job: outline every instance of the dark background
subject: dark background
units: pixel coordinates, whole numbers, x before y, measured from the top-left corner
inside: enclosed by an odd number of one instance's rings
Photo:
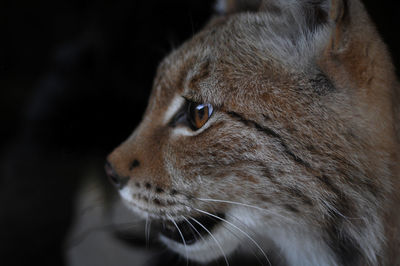
[[[33,265],[37,262],[41,265],[63,265],[62,244],[72,218],[73,199],[83,174],[83,170],[89,162],[101,170],[106,155],[130,134],[140,120],[147,102],[157,64],[170,50],[189,38],[203,26],[212,13],[213,0],[179,0],[161,1],[115,0],[47,1],[16,0],[0,2],[0,171],[0,265]],[[389,46],[398,70],[400,63],[400,40],[398,36],[400,3],[396,2],[369,0],[364,1],[380,32]]]

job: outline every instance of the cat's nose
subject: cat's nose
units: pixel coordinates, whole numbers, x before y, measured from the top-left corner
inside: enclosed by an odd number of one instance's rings
[[[117,174],[117,173],[112,166],[112,164],[107,161],[105,165],[105,171],[111,183],[118,189],[122,189],[127,183],[129,179],[129,177],[124,177]]]

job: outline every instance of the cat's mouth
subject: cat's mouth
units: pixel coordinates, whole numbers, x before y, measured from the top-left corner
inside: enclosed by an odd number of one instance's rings
[[[214,215],[217,216],[222,220],[209,216],[201,216],[193,218],[188,218],[177,222],[167,221],[162,222],[160,228],[161,234],[166,237],[182,244],[191,245],[204,238],[211,233],[214,228],[226,217],[223,213],[219,213]]]

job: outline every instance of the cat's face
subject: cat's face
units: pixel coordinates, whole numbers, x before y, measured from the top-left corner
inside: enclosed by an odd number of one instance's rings
[[[381,166],[381,161],[370,162],[365,150],[376,148],[376,141],[368,124],[372,118],[363,113],[364,104],[355,91],[349,91],[351,72],[343,76],[344,81],[335,79],[344,66],[340,58],[326,59],[334,26],[330,20],[329,5],[321,5],[311,31],[304,32],[310,21],[297,18],[296,10],[284,17],[279,6],[268,6],[264,1],[265,12],[235,14],[216,18],[202,31],[165,59],[159,68],[147,110],[141,123],[131,136],[108,156],[107,171],[120,190],[121,197],[128,207],[144,217],[163,222],[165,227],[160,237],[169,247],[182,255],[195,260],[205,262],[231,252],[243,243],[247,243],[259,252],[269,240],[278,244],[291,230],[319,243],[314,251],[329,249],[330,243],[342,241],[334,237],[341,229],[335,225],[348,223],[343,217],[364,216],[365,207],[371,212],[367,220],[344,230],[342,234],[350,234],[351,230],[376,220],[378,209],[376,199],[386,188],[384,182],[370,179],[363,164],[372,163]],[[325,259],[335,261],[335,250],[325,253]],[[373,238],[369,233],[363,234],[361,228],[358,237]],[[383,160],[388,155],[382,153]]]

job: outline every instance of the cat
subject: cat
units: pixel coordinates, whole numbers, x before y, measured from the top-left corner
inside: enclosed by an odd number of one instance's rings
[[[387,48],[379,36],[362,3],[358,0],[222,0],[217,3],[218,15],[211,19],[204,29],[165,58],[158,69],[148,106],[141,123],[131,136],[107,157],[106,171],[111,181],[118,189],[124,203],[136,213],[160,226],[160,241],[170,249],[191,261],[206,263],[222,258],[228,265],[231,254],[241,251],[258,256],[262,264],[269,265],[269,254],[278,254],[283,265],[400,265],[399,206],[400,171],[399,167],[400,133],[399,86]]]

